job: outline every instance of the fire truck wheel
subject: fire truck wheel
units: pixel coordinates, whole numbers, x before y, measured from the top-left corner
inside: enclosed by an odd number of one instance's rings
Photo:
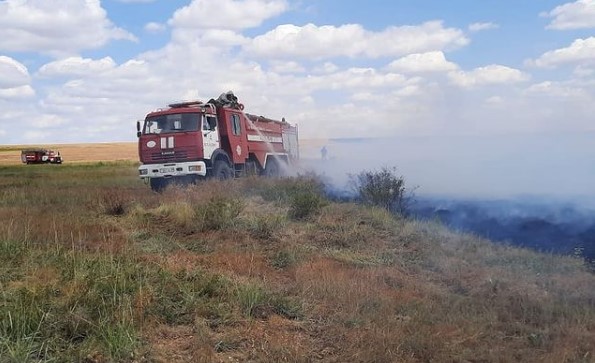
[[[264,175],[268,177],[279,177],[281,174],[279,165],[276,159],[270,159],[267,163],[264,171]]]
[[[233,171],[231,167],[225,162],[221,160],[217,161],[216,160],[213,170],[213,177],[219,180],[224,180],[229,179],[233,177]]]
[[[161,192],[165,189],[168,184],[168,179],[162,178],[151,178],[150,181],[150,186],[153,191],[157,192]]]

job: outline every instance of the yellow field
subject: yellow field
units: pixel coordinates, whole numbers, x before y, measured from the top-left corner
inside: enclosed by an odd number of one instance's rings
[[[138,161],[137,142],[112,142],[110,143],[95,143],[61,144],[29,145],[0,145],[0,165],[10,165],[21,164],[21,150],[33,148],[44,148],[59,151],[65,163],[97,162],[98,161],[116,161],[123,160]],[[329,142],[325,139],[300,139],[300,153],[303,158],[318,158],[320,148]]]
[[[12,165],[21,163],[21,150],[32,148],[44,148],[59,151],[65,163],[95,162],[100,161],[114,161],[123,160],[138,161],[137,143],[133,142],[115,142],[113,143],[99,143],[77,144],[30,145],[20,145],[0,146],[0,165]]]

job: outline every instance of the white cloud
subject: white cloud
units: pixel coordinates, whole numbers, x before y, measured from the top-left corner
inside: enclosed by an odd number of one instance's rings
[[[485,100],[485,102],[487,105],[495,107],[500,106],[502,105],[504,101],[502,97],[498,96],[491,96]]]
[[[587,28],[595,28],[595,1],[591,0],[578,0],[576,1],[558,6],[548,13],[541,14],[543,15],[541,16],[554,18],[546,28],[558,30],[565,30]]]
[[[99,60],[77,57],[71,57],[51,62],[44,65],[39,69],[38,74],[45,77],[66,76],[80,76],[100,73],[115,68],[116,64],[111,57],[105,57]]]
[[[13,58],[5,56],[0,56],[0,100],[28,98],[35,95],[35,91],[30,85],[31,79],[27,67]],[[3,107],[3,112],[7,112],[7,108]]]
[[[0,56],[0,89],[16,87],[26,85],[30,83],[30,78],[28,70],[26,66],[14,59],[6,56]]]
[[[580,65],[595,64],[595,37],[592,37],[584,39],[577,39],[568,47],[547,52],[535,60],[526,61],[528,65],[534,65],[538,67],[551,68],[567,64],[576,64]]]
[[[331,62],[324,62],[322,65],[316,66],[313,70],[314,73],[333,73],[338,71],[339,67],[335,64]]]
[[[29,85],[25,85],[16,87],[8,88],[0,88],[0,99],[13,99],[33,97],[35,93],[34,89]]]
[[[126,31],[117,27],[108,19],[105,10],[101,7],[100,0],[63,0],[58,2],[42,0],[7,0],[0,3],[0,24],[2,24],[2,40],[0,44],[0,50],[9,51],[30,51],[51,54],[73,54],[85,49],[92,49],[101,47],[111,40],[123,39],[128,40],[136,40],[134,36]]]
[[[57,115],[49,114],[44,114],[37,117],[32,121],[32,125],[37,129],[44,129],[51,128],[63,125],[68,122],[62,117]]]
[[[144,30],[147,32],[152,33],[159,33],[165,31],[167,28],[168,27],[164,24],[156,22],[149,22],[144,26]]]
[[[349,68],[349,69],[326,75],[316,76],[311,76],[305,79],[305,83],[311,91],[316,90],[323,90],[360,91],[379,89],[392,88],[400,88],[405,87],[416,82],[416,78],[409,79],[403,75],[389,72],[388,73],[382,72],[373,68]]]
[[[278,73],[300,73],[305,72],[305,68],[303,66],[296,62],[292,61],[273,61],[271,62],[272,70],[273,72]]]
[[[415,26],[409,26],[389,27],[380,32],[368,31],[358,24],[350,24],[338,26],[319,26],[312,24],[301,26],[288,24],[279,26],[263,35],[257,36],[252,43],[246,46],[247,51],[258,56],[270,58],[291,58],[296,57],[322,59],[341,56],[354,57],[360,56],[374,58],[385,56],[399,56],[412,53],[426,52],[436,50],[455,49],[466,45],[469,41],[461,30],[453,28],[444,28],[441,21],[432,21]]]
[[[177,10],[169,21],[169,25],[179,28],[202,29],[228,29],[235,30],[251,28],[258,26],[265,20],[283,13],[288,7],[287,1],[283,0],[194,0],[189,5]]]
[[[194,41],[199,41],[203,46],[207,45],[217,47],[228,47],[245,44],[249,40],[242,35],[231,30],[210,29],[203,32]]]
[[[508,84],[522,82],[528,80],[530,76],[517,69],[499,65],[489,65],[484,67],[480,67],[468,72],[462,71],[449,72],[449,77],[453,83],[461,87],[468,88],[485,85],[502,84]]]
[[[447,61],[443,52],[441,51],[434,51],[432,52],[411,54],[391,62],[388,67],[391,70],[399,72],[410,73],[448,72],[458,69],[458,66],[454,63]]]
[[[499,28],[499,25],[491,22],[486,22],[480,23],[482,22],[478,23],[473,23],[468,26],[469,31],[474,32],[479,32],[479,31],[495,29]]]
[[[577,66],[574,71],[573,74],[577,77],[581,78],[582,77],[589,77],[593,75],[595,75],[595,64],[593,67],[583,66]]]
[[[559,98],[586,99],[591,98],[586,90],[582,88],[575,85],[570,84],[566,82],[559,82],[546,81],[531,85],[525,90],[525,94],[534,96],[535,95],[541,95]]]

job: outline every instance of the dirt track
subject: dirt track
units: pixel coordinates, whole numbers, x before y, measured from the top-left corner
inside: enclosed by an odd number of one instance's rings
[[[29,148],[45,148],[59,151],[64,160],[64,163],[73,163],[103,161],[114,161],[123,160],[138,161],[137,143],[131,142],[121,142],[119,143],[104,143],[82,144],[64,144],[42,145],[20,145],[0,146],[0,165],[10,165],[21,164],[21,150]]]

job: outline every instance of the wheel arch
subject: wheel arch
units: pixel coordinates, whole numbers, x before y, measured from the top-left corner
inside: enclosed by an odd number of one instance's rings
[[[227,163],[229,165],[227,166],[232,166],[231,159],[227,152],[226,152],[222,149],[216,149],[211,156],[211,167],[214,167],[215,163],[219,161],[223,161]]]
[[[289,162],[289,157],[287,153],[267,153],[266,155],[265,153],[264,165],[262,165],[262,169],[266,169],[267,164],[272,160],[276,162],[282,161],[286,163],[287,165]]]

